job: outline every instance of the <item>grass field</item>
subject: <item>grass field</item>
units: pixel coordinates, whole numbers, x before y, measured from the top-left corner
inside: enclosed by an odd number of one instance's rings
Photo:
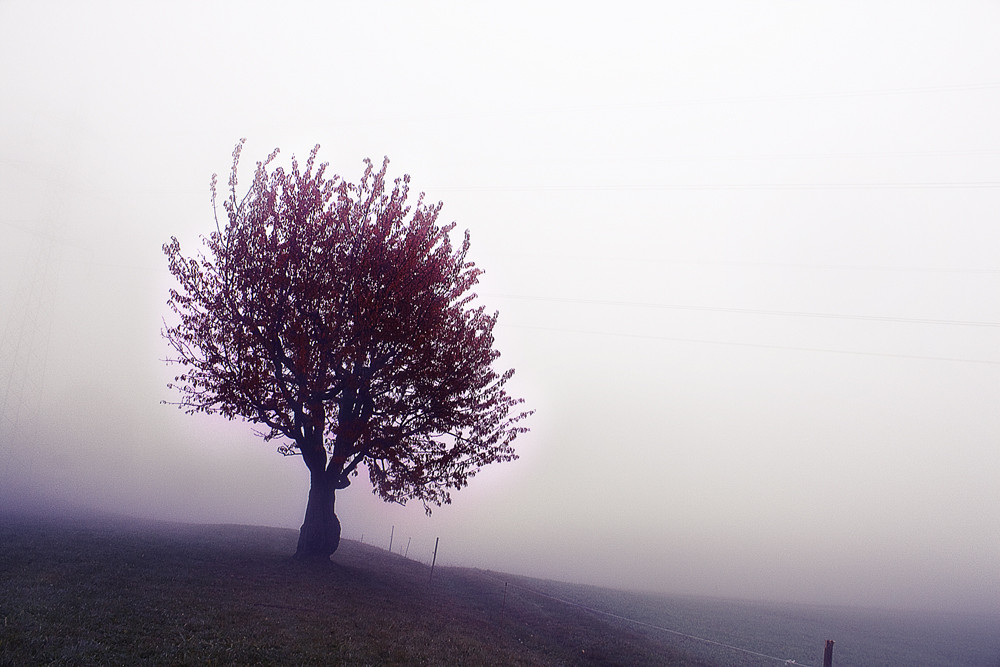
[[[184,664],[507,665],[707,665],[677,650],[668,637],[662,640],[607,622],[592,613],[511,587],[504,597],[504,587],[486,572],[439,567],[429,583],[427,566],[369,546],[345,540],[329,564],[302,564],[291,560],[297,533],[291,530],[242,526],[204,526],[149,522],[119,518],[61,520],[0,516],[0,665]]]

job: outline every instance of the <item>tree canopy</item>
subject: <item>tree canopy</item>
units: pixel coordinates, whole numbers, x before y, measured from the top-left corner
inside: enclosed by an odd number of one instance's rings
[[[281,439],[280,453],[301,455],[311,473],[312,487],[329,487],[330,514],[334,489],[345,488],[363,463],[376,494],[393,503],[419,499],[426,509],[450,501],[449,490],[462,488],[481,466],[517,458],[511,443],[526,430],[520,423],[529,415],[504,388],[514,370],[496,371],[493,331],[498,314],[485,311],[473,290],[482,272],[469,258],[470,234],[456,247],[449,238],[456,225],[437,222],[443,204],[427,204],[422,193],[411,204],[408,175],[386,184],[388,158],[378,170],[369,159],[358,184],[327,174],[327,164],[317,164],[318,145],[311,151],[303,169],[293,157],[290,171],[274,165],[277,149],[256,165],[252,182],[243,197],[236,194],[242,140],[234,150],[227,195],[222,202],[224,224],[219,221],[217,177],[211,180],[216,229],[202,241],[206,251],[186,258],[176,237],[163,247],[177,285],[167,302],[177,317],[163,332],[182,371],[169,386],[181,393],[178,405],[192,413],[220,414],[253,422],[266,440]]]

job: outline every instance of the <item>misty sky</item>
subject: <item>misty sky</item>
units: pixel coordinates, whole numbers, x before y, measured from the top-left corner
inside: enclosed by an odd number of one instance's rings
[[[360,479],[337,499],[345,537],[389,545],[428,561],[438,535],[441,562],[633,589],[823,603],[1000,611],[1000,141],[1000,5],[994,2],[340,3],[0,2],[0,503],[28,497],[177,520],[299,526],[309,481],[301,459],[283,458],[242,423],[186,415],[169,405],[167,347],[160,335],[171,280],[160,245],[175,234],[188,254],[213,227],[208,181],[228,171],[234,144],[246,136],[245,168],[278,146],[284,163],[319,143],[332,171],[356,181],[367,157],[390,156],[392,175],[412,174],[414,189],[445,203],[442,217],[472,231],[472,258],[485,269],[480,301],[501,312],[496,334],[502,365],[518,369],[509,387],[537,411],[518,445],[520,461],[485,470],[428,519],[419,505],[387,506]]]

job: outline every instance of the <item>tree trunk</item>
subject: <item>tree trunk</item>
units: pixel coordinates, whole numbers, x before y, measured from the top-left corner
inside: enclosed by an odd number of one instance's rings
[[[322,470],[318,473],[311,471],[311,482],[304,521],[301,527],[295,558],[302,560],[326,560],[338,549],[341,532],[341,525],[334,511],[336,486]]]

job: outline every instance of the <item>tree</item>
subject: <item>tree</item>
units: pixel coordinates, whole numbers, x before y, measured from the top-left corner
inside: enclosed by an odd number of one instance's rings
[[[187,259],[174,236],[163,248],[179,289],[171,289],[168,303],[178,319],[163,331],[174,353],[167,361],[183,368],[169,386],[183,397],[176,404],[189,413],[219,414],[252,422],[266,441],[279,438],[281,454],[301,456],[310,473],[310,490],[295,557],[327,559],[338,547],[341,527],[334,510],[336,491],[347,487],[364,464],[376,494],[390,503],[419,499],[426,509],[451,502],[450,490],[463,488],[483,465],[517,459],[511,442],[527,429],[518,424],[528,415],[504,389],[514,370],[499,373],[492,368],[499,355],[491,332],[498,316],[473,303],[481,270],[468,260],[469,233],[457,249],[449,240],[456,223],[436,224],[443,204],[425,204],[423,193],[409,205],[409,175],[395,180],[390,191],[386,186],[387,158],[377,171],[369,159],[359,184],[326,175],[327,163],[316,165],[317,144],[302,170],[293,156],[290,172],[274,166],[277,149],[256,166],[253,181],[244,197],[237,197],[237,170],[244,139],[235,147],[227,198],[223,201],[225,226],[219,225],[217,175],[211,179],[216,231],[201,239],[207,251]]]

